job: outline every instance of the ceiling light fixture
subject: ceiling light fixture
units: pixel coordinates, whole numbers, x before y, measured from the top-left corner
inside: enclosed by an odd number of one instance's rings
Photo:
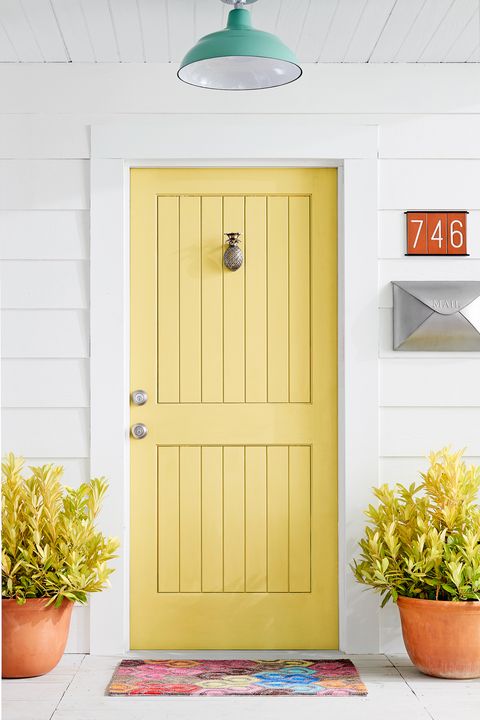
[[[225,3],[234,6],[229,13],[226,29],[205,36],[188,52],[182,61],[178,73],[179,79],[189,84],[205,88],[221,90],[245,90],[264,89],[287,84],[297,80],[303,72],[293,52],[275,35],[252,28],[250,12],[245,7],[257,0],[221,0]]]

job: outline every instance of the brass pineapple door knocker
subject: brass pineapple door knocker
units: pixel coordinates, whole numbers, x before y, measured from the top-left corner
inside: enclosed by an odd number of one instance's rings
[[[228,246],[224,254],[224,264],[226,268],[232,271],[238,270],[241,266],[243,262],[243,254],[238,244],[241,240],[240,239],[241,233],[235,232],[224,233],[227,239]]]

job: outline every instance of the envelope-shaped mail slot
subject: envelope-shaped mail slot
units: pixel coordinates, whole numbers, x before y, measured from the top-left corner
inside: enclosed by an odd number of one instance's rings
[[[396,280],[393,284],[393,344],[395,350],[410,351],[480,351],[480,282],[473,281],[423,282],[409,281],[401,282]]]

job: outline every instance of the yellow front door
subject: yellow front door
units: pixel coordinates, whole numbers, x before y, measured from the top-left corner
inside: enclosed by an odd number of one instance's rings
[[[244,169],[135,169],[131,171],[131,390],[144,389],[149,397],[145,405],[131,407],[131,423],[145,423],[149,435],[131,442],[131,647],[135,649],[277,649],[337,648],[337,346],[336,277],[337,179],[335,169]],[[234,273],[223,266],[226,232],[240,232],[245,263]]]

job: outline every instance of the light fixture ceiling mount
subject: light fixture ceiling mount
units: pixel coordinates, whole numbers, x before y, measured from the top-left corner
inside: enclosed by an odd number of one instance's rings
[[[303,72],[293,52],[276,36],[253,28],[250,13],[246,6],[258,0],[220,0],[234,8],[229,12],[227,25],[225,29],[202,37],[183,59],[178,72],[179,79],[189,84],[205,88],[223,90],[243,90],[264,89],[287,84],[297,80]]]

